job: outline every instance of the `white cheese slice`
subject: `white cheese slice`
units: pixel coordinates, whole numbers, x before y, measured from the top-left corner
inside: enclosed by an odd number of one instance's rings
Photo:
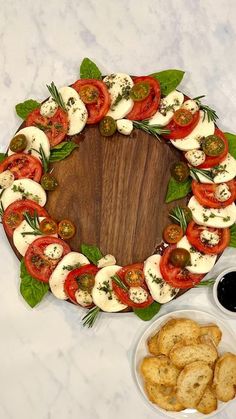
[[[19,179],[14,181],[12,185],[4,190],[1,197],[1,202],[5,210],[9,205],[17,200],[26,198],[34,201],[40,205],[40,206],[44,206],[46,203],[47,197],[46,193],[40,184],[30,179],[26,179],[22,178],[24,179]]]
[[[81,290],[77,290],[75,293],[75,298],[78,304],[82,306],[83,307],[90,307],[93,302],[91,294],[87,291]]]
[[[65,86],[59,89],[59,93],[60,93],[64,102],[68,113],[69,127],[67,135],[71,136],[77,134],[82,131],[87,121],[88,117],[88,113],[86,107],[76,90],[70,87]]]
[[[181,248],[185,249],[190,253],[190,257],[191,265],[185,267],[190,272],[194,274],[204,274],[210,272],[210,271],[213,267],[216,261],[217,257],[217,255],[204,254],[197,251],[189,242],[186,236],[184,236],[177,244],[177,248]]]
[[[102,310],[106,312],[117,312],[125,309],[127,306],[121,303],[116,296],[112,288],[112,277],[118,272],[121,267],[117,265],[112,266],[104,267],[96,274],[95,279],[95,284],[92,291],[92,297],[94,304]]]
[[[58,108],[58,105],[52,97],[51,97],[43,103],[40,108],[40,114],[45,117],[52,117],[56,112]]]
[[[171,92],[167,95],[167,96],[162,99],[160,104],[159,109],[149,120],[149,125],[155,125],[166,126],[171,120],[174,114],[174,112],[180,108],[184,101],[184,95],[176,90],[175,90]]]
[[[131,98],[122,98],[116,105],[117,98],[121,95],[122,97],[124,90],[131,89],[134,84],[133,81],[129,75],[122,73],[116,73],[106,76],[103,80],[105,84],[106,84],[111,97],[111,105],[110,109],[107,114],[107,116],[111,116],[113,119],[118,120],[123,118],[132,110],[134,102]]]
[[[198,149],[194,150],[189,150],[189,151],[185,153],[185,157],[191,165],[196,167],[200,165],[205,162],[206,157],[205,153],[201,150]]]
[[[215,130],[215,126],[213,122],[208,120],[203,111],[200,111],[200,119],[197,125],[190,134],[182,139],[180,139],[170,140],[173,145],[177,148],[182,151],[187,151],[200,148],[200,138],[208,136],[214,134]]]
[[[236,221],[236,207],[234,203],[224,208],[217,209],[204,207],[199,203],[194,196],[189,200],[188,206],[192,212],[193,219],[197,224],[206,226],[211,227],[220,228],[224,228],[232,226]]]
[[[225,183],[221,183],[223,184],[220,184],[216,187],[215,194],[216,199],[220,202],[224,202],[228,200],[231,196],[232,195],[229,186]]]
[[[146,301],[147,301],[148,297],[148,293],[144,288],[140,287],[130,287],[129,290],[129,296],[131,300],[135,303],[140,304]]]
[[[116,264],[116,260],[114,256],[110,254],[108,254],[106,255],[100,259],[98,260],[97,264],[98,268],[102,268],[107,266],[111,266]]]
[[[42,147],[43,150],[46,158],[49,159],[50,155],[50,144],[48,138],[44,132],[38,128],[37,127],[29,126],[18,131],[16,135],[21,134],[25,135],[25,136],[27,140],[27,146],[25,150],[24,149],[24,153],[28,153],[36,157],[40,160],[40,148]],[[16,153],[12,152],[9,148],[8,153],[9,156]]]
[[[232,155],[228,154],[226,158],[221,162],[217,168],[207,168],[203,170],[206,171],[210,174],[213,172],[216,175],[213,177],[213,181],[209,180],[207,177],[202,174],[197,172],[197,175],[201,183],[214,183],[218,184],[230,181],[236,177],[236,161]],[[194,177],[193,174],[192,177]]]
[[[192,114],[196,113],[199,109],[199,107],[197,103],[193,99],[189,99],[187,100],[183,103],[182,108],[185,109],[189,110]]]
[[[149,257],[144,263],[144,272],[146,283],[149,289],[150,293],[154,300],[162,304],[167,303],[175,297],[179,290],[178,288],[174,288],[167,283],[162,277],[160,270],[160,264],[161,256],[156,254]]]
[[[210,246],[214,246],[218,244],[220,240],[220,236],[216,232],[207,230],[208,229],[204,229],[200,234],[200,238],[203,244],[204,243],[205,243]]]
[[[124,135],[130,135],[133,130],[133,122],[131,120],[125,119],[119,119],[121,120],[117,120],[117,128],[118,132]]]
[[[47,246],[46,247],[44,250],[44,255],[48,257],[49,259],[56,260],[61,258],[63,254],[63,250],[64,250],[62,245],[56,243],[52,243]]]
[[[0,174],[0,189],[5,189],[9,187],[13,184],[14,180],[14,176],[13,174],[10,170],[6,170],[1,173]]]
[[[66,278],[70,271],[77,268],[81,265],[89,264],[89,260],[82,254],[77,252],[71,252],[66,255],[63,258],[58,264],[52,273],[50,277],[49,282],[50,288],[53,294],[59,299],[65,300],[68,298],[64,290],[64,285]]]

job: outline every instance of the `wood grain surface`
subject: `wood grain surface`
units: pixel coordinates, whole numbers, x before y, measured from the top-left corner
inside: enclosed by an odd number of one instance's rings
[[[73,250],[79,250],[81,243],[93,244],[99,246],[104,254],[110,253],[115,255],[118,264],[124,265],[144,260],[153,253],[156,246],[161,241],[163,228],[168,222],[168,211],[174,204],[164,204],[167,185],[170,177],[169,167],[171,163],[179,159],[180,154],[177,150],[147,134],[140,130],[135,130],[129,137],[116,133],[112,138],[105,138],[100,136],[97,126],[86,128],[80,137],[83,141],[79,142],[79,148],[75,150],[69,158],[54,164],[54,174],[60,184],[57,190],[49,193],[46,207],[52,217],[58,220],[67,218],[73,221],[77,227],[76,236],[68,242]]]

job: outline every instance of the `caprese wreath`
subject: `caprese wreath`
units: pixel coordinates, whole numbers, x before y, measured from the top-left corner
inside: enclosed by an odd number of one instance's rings
[[[0,199],[2,223],[8,237],[12,239],[15,247],[22,257],[20,292],[31,308],[38,304],[49,290],[59,299],[68,300],[89,310],[83,319],[85,325],[92,327],[100,311],[117,312],[130,309],[143,320],[150,320],[159,310],[161,306],[174,298],[180,290],[202,285],[211,285],[213,280],[201,281],[213,267],[219,254],[228,246],[236,247],[236,207],[234,202],[236,198],[236,135],[222,132],[216,125],[217,116],[215,111],[202,103],[203,96],[191,99],[176,89],[185,74],[179,70],[165,70],[148,76],[134,77],[121,73],[114,73],[103,77],[97,66],[86,57],[80,67],[80,79],[68,87],[57,88],[53,82],[47,87],[51,96],[41,104],[31,99],[16,105],[16,112],[25,122],[25,127],[19,130],[11,140],[7,152],[0,154]],[[70,220],[62,220],[58,223],[52,219],[44,207],[47,199],[46,191],[53,191],[59,186],[50,168],[50,163],[67,158],[78,145],[73,141],[73,136],[81,132],[87,124],[98,124],[101,136],[112,136],[116,130],[125,135],[130,135],[133,129],[142,129],[159,140],[171,142],[173,146],[182,151],[182,160],[172,165],[166,196],[166,203],[191,195],[187,207],[175,206],[170,213],[171,223],[163,230],[163,245],[161,251],[151,255],[146,261],[123,267],[118,266],[113,255],[103,255],[98,247],[83,244],[80,252],[72,251],[66,241],[74,236],[76,228]]]

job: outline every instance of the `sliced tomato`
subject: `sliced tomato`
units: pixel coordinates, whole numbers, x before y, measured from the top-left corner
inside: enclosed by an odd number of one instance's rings
[[[52,117],[45,117],[40,114],[40,109],[38,108],[30,113],[26,120],[26,126],[35,126],[44,131],[48,138],[50,143],[50,146],[53,147],[60,143],[65,137],[67,135],[69,123],[68,120],[68,116],[66,112],[59,107]]]
[[[68,244],[67,244],[62,240],[58,238],[51,237],[45,236],[46,237],[41,237],[37,239],[30,244],[28,248],[24,257],[26,268],[29,274],[36,279],[43,282],[48,282],[51,275],[53,271],[59,262],[64,256],[70,252],[70,248]],[[52,259],[46,256],[44,252],[47,246],[52,244],[57,244],[63,246],[63,252],[61,258],[56,259]]]
[[[199,121],[200,117],[200,112],[198,111],[193,114],[193,118],[192,122],[189,125],[185,126],[179,126],[173,119],[167,124],[165,128],[171,132],[168,134],[164,134],[163,137],[164,138],[168,140],[171,139],[181,139],[189,135],[197,125]]]
[[[187,269],[183,268],[176,267],[171,264],[169,259],[172,250],[177,247],[174,245],[166,248],[161,258],[160,265],[160,270],[164,280],[173,287],[183,289],[192,288],[202,280],[205,275],[203,274],[196,274],[190,273]]]
[[[150,294],[146,285],[144,281],[143,266],[142,262],[137,264],[128,265],[122,268],[118,271],[116,275],[118,276],[120,281],[124,284],[124,288],[118,285],[118,283],[113,280],[112,285],[113,290],[117,297],[122,303],[134,308],[144,308],[149,306],[154,301]],[[144,289],[144,290],[148,292],[148,297],[146,301],[142,303],[137,303],[131,300],[129,296],[129,287],[140,287]]]
[[[78,303],[75,296],[76,291],[80,290],[86,291],[90,294],[94,285],[95,277],[96,274],[99,270],[96,266],[91,264],[88,264],[81,267],[75,269],[70,272],[67,276],[64,284],[64,288],[65,292],[68,297],[73,303],[78,304]],[[86,307],[90,307],[94,304],[86,306]]]
[[[229,244],[230,240],[230,230],[229,228],[225,228],[221,229],[205,227],[197,225],[194,221],[191,221],[188,225],[186,233],[188,240],[192,246],[193,246],[199,251],[203,253],[210,254],[217,254],[222,253]],[[201,236],[201,232],[207,229],[209,232],[216,233],[220,236],[220,240],[218,244],[212,246],[202,241],[200,237]]]
[[[231,197],[227,200],[223,202],[221,202],[217,199],[215,195],[216,189],[219,185],[215,184],[203,184],[193,180],[192,183],[192,191],[195,197],[200,204],[207,207],[214,208],[224,208],[233,203],[236,199],[236,181],[234,180],[230,180],[232,181],[225,182],[229,189],[231,193]]]
[[[225,145],[224,151],[219,155],[217,156],[206,156],[206,158],[204,162],[196,168],[210,168],[219,165],[226,157],[228,153],[229,148],[227,139],[224,134],[220,129],[216,128],[215,129],[214,135],[215,135],[223,140]]]
[[[134,106],[130,112],[126,117],[127,119],[134,120],[144,120],[149,118],[155,114],[159,106],[160,102],[161,95],[161,91],[159,82],[155,79],[149,76],[142,76],[138,77],[133,77],[134,84],[142,82],[148,83],[150,87],[150,92],[147,97],[143,100],[134,102]]]
[[[42,174],[42,165],[39,160],[35,157],[27,154],[21,153],[16,153],[6,158],[0,165],[0,173],[6,170],[10,170],[13,174],[16,181],[16,179],[28,178],[38,182],[40,181]]]
[[[36,212],[39,217],[47,217],[49,216],[46,210],[35,202],[30,200],[18,200],[9,205],[4,212],[2,219],[3,225],[6,232],[9,237],[12,237],[15,229],[24,219],[24,213],[27,212],[32,216]]]
[[[100,121],[107,113],[110,107],[111,101],[110,95],[108,91],[107,87],[105,83],[101,81],[93,79],[82,79],[75,82],[72,86],[78,93],[82,90],[82,101],[83,99],[83,93],[86,85],[87,86],[87,90],[92,89],[93,86],[98,91],[97,98],[94,98],[94,101],[90,103],[85,103],[87,108],[88,114],[87,124],[94,124]]]

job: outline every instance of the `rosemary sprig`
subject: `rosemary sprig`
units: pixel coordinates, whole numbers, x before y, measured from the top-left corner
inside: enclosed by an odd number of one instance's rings
[[[121,280],[118,275],[114,275],[113,277],[112,275],[112,280],[121,288],[126,291],[128,291],[128,288]]]
[[[67,111],[66,106],[63,100],[62,96],[59,92],[54,82],[52,82],[51,85],[46,85],[52,97],[61,109],[62,109],[66,112]]]
[[[186,233],[185,232],[187,228],[187,223],[188,225],[185,214],[184,209],[179,206],[176,206],[170,211],[169,216],[171,218],[177,222],[181,227],[184,233]]]
[[[196,97],[193,99],[197,104],[199,107],[204,113],[203,122],[207,116],[207,118],[208,122],[212,121],[215,123],[218,118],[218,117],[215,110],[214,110],[207,105],[202,104],[201,99],[205,97],[205,95],[201,95],[201,96]]]
[[[36,211],[34,211],[34,215],[32,216],[28,213],[30,212],[24,212],[24,217],[29,226],[31,227],[33,231],[29,232],[26,231],[26,232],[21,233],[24,238],[27,235],[33,235],[35,236],[44,234],[39,230],[39,219]]]
[[[82,318],[84,328],[86,326],[90,328],[92,327],[97,319],[100,312],[100,308],[96,306],[92,308],[91,308],[87,314]]]
[[[3,205],[1,201],[0,203],[0,217],[2,218],[4,211]]]
[[[48,160],[43,149],[42,145],[40,144],[39,150],[33,148],[30,150],[33,150],[37,152],[39,154],[41,162],[42,162],[43,170],[44,168],[44,173],[47,173],[49,168],[49,158]]]
[[[150,125],[148,120],[145,120],[141,121],[133,121],[133,126],[138,129],[140,129],[146,132],[151,135],[155,136],[159,141],[161,140],[160,136],[164,134],[169,134],[170,132],[169,130],[159,125]]]
[[[215,278],[210,278],[210,279],[202,281],[195,286],[196,287],[209,286],[209,287],[214,285],[215,281]]]
[[[214,177],[212,171],[206,170],[204,169],[190,168],[190,173],[193,178],[199,182],[200,182],[199,174],[200,176],[200,174],[207,178],[208,180],[213,181]]]

